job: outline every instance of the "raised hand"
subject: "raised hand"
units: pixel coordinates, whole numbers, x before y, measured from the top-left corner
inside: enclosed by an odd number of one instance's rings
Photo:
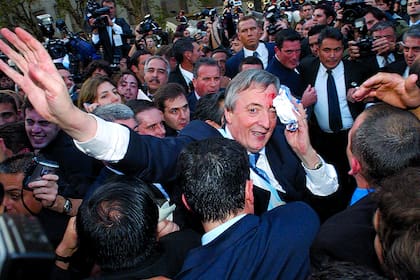
[[[6,28],[2,28],[0,34],[16,49],[13,49],[3,41],[0,40],[0,50],[14,62],[21,72],[19,72],[0,60],[0,70],[10,77],[25,93],[38,113],[49,121],[57,124],[71,136],[77,140],[82,141],[86,141],[95,135],[96,131],[96,122],[94,118],[81,111],[74,106],[68,93],[65,83],[58,72],[52,60],[47,51],[40,42],[36,40],[33,36],[21,28],[16,28],[15,33]]]

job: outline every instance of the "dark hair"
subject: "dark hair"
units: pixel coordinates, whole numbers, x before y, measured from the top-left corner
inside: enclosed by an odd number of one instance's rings
[[[124,75],[129,75],[133,76],[136,80],[139,86],[141,83],[138,79],[136,75],[133,71],[127,69],[127,70],[122,71],[117,73],[114,75],[113,75],[112,79],[114,82],[114,84],[118,85],[121,79]]]
[[[2,162],[0,164],[0,174],[11,174],[22,173],[26,174],[30,169],[33,165],[33,160],[34,154],[32,153],[24,153],[22,154],[18,154],[13,156],[6,159]]]
[[[157,109],[158,109],[152,101],[146,100],[130,100],[126,102],[126,105],[132,109],[135,115],[141,112],[149,110],[154,108]]]
[[[315,25],[312,27],[311,28],[308,32],[308,37],[311,36],[321,33],[321,31],[327,27],[327,25],[323,25],[319,24],[321,25]]]
[[[101,5],[102,7],[105,2],[108,3],[113,3],[115,6],[116,4],[115,0],[103,0],[101,1]]]
[[[240,62],[238,69],[240,73],[242,71],[242,67],[244,64],[259,65],[261,66],[261,69],[264,69],[264,66],[262,60],[257,57],[253,56],[249,56],[242,59],[241,64]]]
[[[382,246],[383,266],[386,273],[393,279],[418,279],[420,272],[420,258],[419,254],[420,250],[420,167],[408,168],[382,181],[374,197],[378,200],[378,208],[380,215],[377,233]]]
[[[286,41],[300,41],[301,39],[301,38],[300,34],[296,31],[292,29],[288,28],[289,29],[283,29],[276,33],[275,38],[276,45],[280,50],[283,46],[283,43]]]
[[[319,9],[323,10],[325,15],[326,15],[326,18],[331,17],[333,17],[333,22],[336,16],[336,13],[331,5],[323,3],[320,4],[317,4],[314,9],[314,10]]]
[[[95,60],[91,61],[85,69],[84,74],[84,78],[85,80],[90,77],[91,77],[93,73],[96,69],[100,69],[104,70],[107,74],[108,77],[112,77],[111,76],[113,72],[109,62],[101,59],[102,60]]]
[[[386,14],[381,10],[379,8],[368,5],[363,10],[363,16],[368,15],[366,14],[371,13],[375,19],[377,19],[379,21],[383,21],[381,20],[387,19]]]
[[[136,66],[138,65],[140,56],[147,54],[153,55],[149,52],[150,51],[143,49],[145,50],[137,50],[133,55],[129,57],[129,59],[127,63],[127,68],[131,69],[131,65],[132,66],[138,67]]]
[[[118,176],[114,181],[110,181],[99,188],[88,198],[84,200],[78,211],[76,222],[76,228],[79,239],[80,245],[89,256],[95,258],[95,260],[103,272],[117,272],[123,270],[128,270],[140,267],[148,260],[153,253],[156,247],[156,240],[158,216],[158,210],[156,205],[146,190],[147,186],[144,182],[120,176]]]
[[[194,47],[193,45],[194,41],[192,38],[186,38],[184,37],[177,40],[176,41],[173,45],[172,49],[174,58],[175,58],[178,63],[180,63],[183,61],[184,57],[184,53],[187,51],[193,51]]]
[[[208,57],[202,57],[198,59],[194,65],[193,70],[193,76],[194,78],[198,78],[198,72],[201,67],[205,65],[206,66],[213,66],[218,68],[220,74],[221,71],[219,66],[216,60],[212,58]]]
[[[34,108],[32,104],[27,96],[26,95],[23,101],[22,107],[22,111],[24,116],[26,115],[25,111],[28,110],[34,110]]]
[[[321,45],[324,39],[333,39],[342,42],[344,45],[344,38],[342,33],[337,29],[336,28],[327,26],[326,28],[321,31],[319,36],[318,39],[318,44]]]
[[[16,99],[10,94],[6,91],[8,90],[0,90],[0,103],[2,103],[11,104],[13,109],[16,114],[18,113],[18,107]]]
[[[313,271],[309,276],[307,280],[354,280],[358,279],[371,280],[384,280],[389,279],[381,276],[367,267],[350,262],[346,261],[329,260],[321,269],[317,271]]]
[[[2,138],[6,147],[11,150],[13,154],[16,154],[27,148],[29,149],[32,147],[30,143],[27,135],[25,130],[25,126],[23,120],[18,122],[6,123],[0,126],[0,138]]]
[[[226,54],[227,58],[231,57],[230,56],[230,52],[226,49],[223,47],[220,47],[216,48],[212,51],[211,56],[212,56],[217,53],[222,53]]]
[[[193,114],[192,119],[202,120],[203,121],[210,120],[222,126],[222,121],[224,114],[224,104],[223,106],[224,98],[224,92],[219,92],[214,94],[208,94],[200,98],[197,102],[195,110]]]
[[[204,140],[190,143],[179,155],[177,170],[181,186],[187,202],[191,208],[198,216],[202,222],[219,221],[224,221],[231,215],[235,215],[243,209],[245,204],[245,190],[246,182],[249,177],[249,167],[248,156],[245,148],[236,141],[224,138],[212,138]]]
[[[353,154],[362,164],[362,174],[370,184],[374,184],[382,179],[395,173],[409,166],[420,166],[420,121],[411,113],[391,106],[386,104],[377,104],[366,109],[363,113],[365,117],[361,124],[351,136],[351,150]]]
[[[182,95],[186,95],[184,87],[177,83],[168,83],[166,84],[161,86],[156,92],[154,96],[154,102],[157,108],[163,112],[165,108],[165,104],[164,104],[166,100],[172,100]]]
[[[396,36],[395,33],[395,28],[394,23],[393,23],[390,21],[379,21],[371,27],[370,32],[372,34],[374,32],[383,30],[387,28],[392,28],[394,32],[394,36]]]
[[[420,25],[416,25],[418,24],[410,26],[408,30],[403,34],[403,41],[405,41],[407,37],[410,37],[418,39],[420,38]]]

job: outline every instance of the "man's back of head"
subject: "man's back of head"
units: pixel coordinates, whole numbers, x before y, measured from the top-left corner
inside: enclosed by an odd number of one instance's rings
[[[361,172],[369,184],[373,184],[388,176],[389,176],[400,170],[409,166],[418,166],[420,163],[420,121],[411,113],[391,106],[386,104],[379,104],[370,107],[362,113],[362,123],[351,136],[351,144],[350,148],[352,153],[361,163]]]
[[[245,186],[249,176],[249,168],[248,157],[246,151],[240,144],[235,141],[224,138],[214,138],[191,143],[181,153],[178,162],[178,173],[185,197],[186,201],[193,211],[198,215],[202,222],[211,222],[224,221],[231,216],[235,215],[243,210],[245,206]]]
[[[109,182],[96,190],[91,197],[84,201],[79,209],[76,221],[76,226],[81,248],[85,248],[88,253],[93,256],[103,272],[115,272],[133,269],[141,267],[152,255],[156,245],[156,237],[158,217],[158,211],[156,205],[145,189],[147,188],[142,181],[119,177],[117,180]]]
[[[377,234],[376,246],[377,254],[385,272],[390,279],[418,279],[420,275],[420,234],[419,230],[420,212],[420,167],[404,169],[381,182],[379,189],[375,195],[378,202],[378,209],[374,223]]]

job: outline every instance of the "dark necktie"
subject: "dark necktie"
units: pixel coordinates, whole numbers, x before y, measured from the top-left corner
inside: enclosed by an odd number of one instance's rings
[[[263,186],[259,186],[267,190],[271,193],[270,201],[268,206],[268,210],[270,210],[275,207],[284,203],[281,199],[277,191],[273,185],[271,183],[269,177],[266,172],[262,169],[261,169],[256,166],[258,159],[260,155],[259,153],[250,153],[249,156],[249,160],[251,169],[262,179]]]
[[[258,52],[254,51],[253,54],[253,56],[259,58],[259,56]]]
[[[331,69],[328,69],[327,72],[328,76],[327,81],[328,106],[329,116],[329,124],[330,128],[333,132],[337,132],[340,131],[343,126],[342,125],[341,113],[338,99],[338,95],[333,75]]]

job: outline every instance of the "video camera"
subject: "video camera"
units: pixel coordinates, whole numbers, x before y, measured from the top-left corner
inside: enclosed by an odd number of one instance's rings
[[[42,227],[36,216],[10,215],[6,213],[0,216],[0,280],[12,279],[21,280],[36,277],[44,279],[48,279],[54,265],[54,251],[46,236]]]
[[[363,18],[364,10],[366,7],[365,0],[346,0],[342,2],[343,12],[343,24],[351,24],[353,27],[353,31],[357,31],[360,37],[355,45],[359,47],[359,52],[361,57],[365,57],[373,54],[372,50],[373,38],[368,35],[367,27]],[[352,40],[355,38],[351,36],[347,39]]]
[[[278,27],[276,25],[277,22],[282,19],[282,15],[281,14],[280,9],[278,9],[276,5],[271,5],[269,6],[268,6],[264,13],[264,17],[269,21],[269,26],[267,26],[267,31],[269,35],[274,35],[278,30],[277,31]]]
[[[150,14],[146,14],[148,15],[145,15],[144,19],[141,23],[140,21],[140,28],[139,33],[144,35],[145,34],[150,33],[148,32],[153,31],[153,33],[157,33],[155,32],[161,30],[157,22],[156,23]]]
[[[86,10],[87,10],[86,15],[88,19],[94,18],[95,19],[93,24],[92,27],[95,28],[105,27],[108,26],[108,21],[106,15],[110,15],[110,8],[108,7],[100,7],[99,3],[98,3],[93,0],[89,0],[87,3]]]

